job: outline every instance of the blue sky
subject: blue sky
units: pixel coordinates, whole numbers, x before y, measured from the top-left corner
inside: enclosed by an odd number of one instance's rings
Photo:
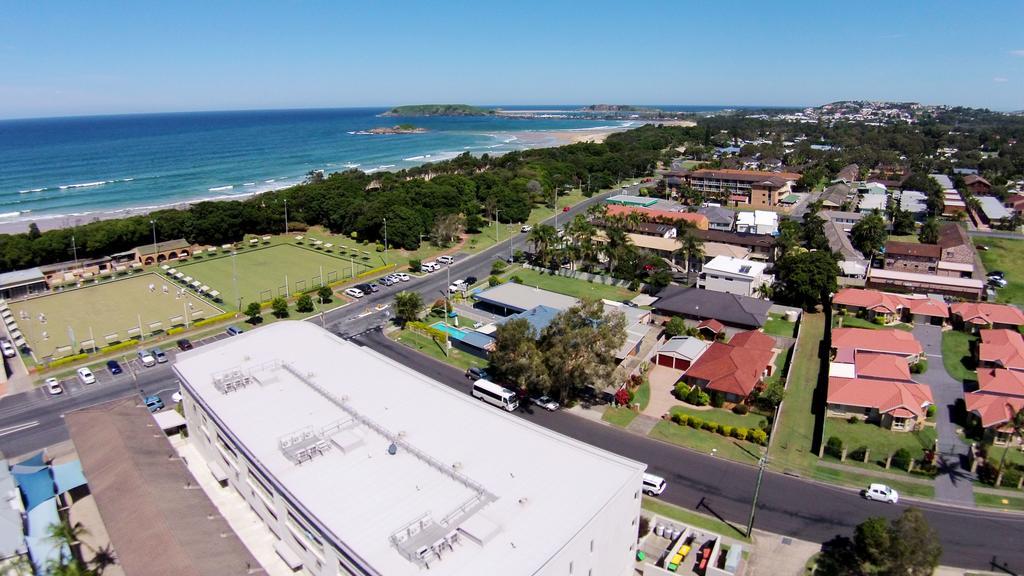
[[[841,99],[904,100],[1018,110],[1024,107],[1024,2],[682,2],[407,2],[259,1],[90,2],[5,2],[0,20],[0,117],[261,108],[366,106],[438,102],[485,104],[593,103],[773,105],[814,105]]]

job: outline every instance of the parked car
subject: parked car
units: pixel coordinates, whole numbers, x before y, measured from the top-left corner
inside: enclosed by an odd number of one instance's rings
[[[559,403],[555,401],[548,396],[540,396],[538,397],[531,398],[531,402],[535,405],[545,409],[549,411],[557,411],[560,407]]]
[[[354,287],[363,292],[364,295],[369,294],[378,290],[372,285],[368,283],[361,283],[363,284],[358,284],[354,286]]]
[[[1008,282],[1005,278],[999,277],[988,277],[988,284],[995,287],[1002,288],[1007,286]]]
[[[45,385],[49,394],[52,395],[57,395],[62,393],[63,389],[61,384],[57,378],[51,377],[45,380]]]
[[[520,228],[522,233],[526,233],[530,232],[533,228],[531,225],[524,225]]]
[[[109,372],[113,375],[122,374],[123,370],[119,363],[115,360],[109,360],[106,362],[106,366]]]
[[[233,325],[232,325],[227,327],[226,332],[229,336],[236,336],[241,334],[245,331]]]
[[[468,276],[465,278],[465,282],[467,286],[471,286],[477,283],[478,279],[474,276]]]
[[[384,277],[379,280],[379,284],[385,286],[385,287],[389,287],[396,283],[396,280],[391,278],[390,276],[385,276],[387,277]]]
[[[152,395],[144,397],[144,403],[147,408],[151,413],[156,412],[164,408],[164,404],[161,398],[157,395]]]
[[[178,391],[173,393],[171,397],[172,401],[176,403],[180,403],[182,401],[183,397],[180,391]]]
[[[137,353],[139,359],[144,366],[149,367],[155,366],[157,362],[154,356],[149,351],[140,349]]]
[[[881,484],[872,484],[863,493],[865,498],[869,500],[886,502],[894,504],[898,503],[899,497],[898,492],[887,485]]]
[[[454,258],[449,255],[444,255],[437,257],[436,261],[441,264],[450,265],[454,263]]]
[[[177,340],[176,344],[180,350],[185,351],[193,349],[193,345],[186,337],[181,339]]]
[[[468,287],[464,280],[455,280],[448,288],[448,293],[452,294],[466,290]]]
[[[344,293],[346,295],[353,298],[361,298],[365,295],[360,289],[352,287],[345,290]]]
[[[1000,270],[999,270],[988,271],[987,276],[989,278],[1004,278],[1005,276],[1004,272]]]
[[[469,367],[464,375],[468,378],[475,381],[481,379],[488,379],[489,375],[485,369],[477,367]]]
[[[16,351],[12,344],[7,340],[3,340],[0,344],[0,348],[2,348],[2,353],[4,357],[11,358],[16,355]]]
[[[402,282],[408,282],[411,278],[408,273],[400,272],[395,274],[396,277]]]
[[[76,371],[78,378],[82,383],[86,385],[93,384],[97,381],[94,375],[88,367],[81,367]]]
[[[160,348],[153,348],[152,353],[155,358],[157,363],[167,363],[168,359],[164,351]]]
[[[562,211],[563,212],[568,212],[570,211],[570,207],[569,206],[565,206]]]
[[[644,493],[653,496],[657,496],[663,493],[667,486],[665,479],[655,475],[647,473],[644,473],[642,479],[642,488]]]

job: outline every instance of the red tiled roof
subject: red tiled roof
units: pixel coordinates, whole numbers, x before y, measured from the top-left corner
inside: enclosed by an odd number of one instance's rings
[[[941,255],[941,247],[936,244],[924,244],[908,242],[888,241],[885,245],[885,255],[908,256],[932,258],[938,259]]]
[[[949,309],[947,304],[928,297],[922,298],[904,298],[905,302],[912,314],[932,317],[949,318]]]
[[[983,362],[996,363],[1007,369],[1024,370],[1024,337],[1018,332],[1005,329],[980,330],[981,341],[979,348],[979,359]]]
[[[1024,408],[1024,373],[1001,369],[982,369],[978,371],[979,390],[964,395],[967,410],[979,415],[983,427],[999,426],[1010,421],[1016,413]]]
[[[903,308],[909,309],[912,314],[935,317],[948,318],[949,312],[946,304],[924,296],[905,296],[872,289],[850,288],[843,288],[833,298],[833,304],[860,307],[880,313],[890,314],[897,313]]]
[[[747,331],[736,334],[729,342],[730,345],[754,350],[764,350],[771,351],[775,346],[775,342],[774,338],[759,331]]]
[[[895,355],[869,352],[860,352],[855,355],[855,370],[858,378],[867,378],[898,381],[912,381],[909,366],[905,359]]]
[[[988,394],[994,394],[1024,398],[1024,373],[1017,371],[1002,369],[983,368],[977,371],[979,386],[977,392]]]
[[[740,347],[715,341],[705,352],[686,372],[686,376],[708,381],[708,389],[744,397],[748,396],[759,383],[765,370],[772,360],[773,354],[772,350]]]
[[[607,205],[607,216],[625,215],[637,213],[646,220],[665,219],[676,221],[686,221],[691,223],[700,230],[708,230],[708,220],[705,215],[697,213],[661,210],[630,206],[616,205]]]
[[[789,181],[795,181],[801,179],[801,174],[790,172],[772,172],[748,170],[730,169],[698,169],[689,173],[690,178],[705,178],[747,181],[751,182],[766,181],[776,178]]]
[[[713,319],[706,319],[702,321],[695,327],[699,330],[705,328],[711,331],[717,335],[719,333],[725,328],[723,324],[717,320],[712,318]]]
[[[910,332],[894,329],[886,329],[878,330],[859,328],[837,328],[832,331],[832,346],[838,350],[847,348],[859,351],[875,352],[905,356],[920,355],[923,350],[921,345]]]
[[[829,377],[827,403],[878,409],[880,413],[891,413],[897,417],[924,416],[927,405],[934,404],[930,387],[918,383],[856,378]]]
[[[951,312],[955,315],[959,315],[964,322],[978,325],[1003,324],[1020,326],[1024,324],[1024,312],[1013,306],[983,302],[961,302],[951,305]]]
[[[975,174],[970,174],[964,177],[964,181],[965,185],[971,185],[975,183],[982,183],[987,186],[992,186],[987,180],[980,176]]]

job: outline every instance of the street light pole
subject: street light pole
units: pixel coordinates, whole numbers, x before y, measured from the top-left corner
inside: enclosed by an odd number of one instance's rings
[[[752,531],[756,513],[758,499],[767,458],[767,456],[760,458],[757,480],[752,505],[748,522],[746,534],[748,538],[752,538]]]
[[[553,190],[554,200],[553,206],[554,212],[554,227],[557,231],[558,226],[557,221],[558,216],[557,197],[557,187]]]
[[[500,211],[496,208],[494,211],[494,215],[495,221],[494,219],[495,229],[495,241],[497,244],[498,240],[498,215]]]
[[[284,209],[285,229],[285,233],[287,236],[288,232],[288,215],[287,202],[287,198],[283,198],[284,204]]]
[[[157,250],[157,245],[155,225],[155,220],[149,220],[152,228],[153,244],[153,253],[154,263],[156,263],[158,259]]]
[[[238,292],[237,281],[236,255],[237,251],[232,251],[232,276],[235,296],[238,306],[239,312],[240,310],[241,299]]]
[[[508,237],[509,241],[509,263],[512,263],[513,259],[513,234],[511,230],[511,223],[509,223]]]
[[[383,218],[384,228],[384,241],[385,239],[384,254],[385,264],[387,264],[388,252],[387,226],[387,222],[386,218]]]

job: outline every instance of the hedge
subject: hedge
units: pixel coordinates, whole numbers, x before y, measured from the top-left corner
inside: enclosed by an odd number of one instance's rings
[[[172,335],[180,333],[184,331],[186,329],[183,327],[179,326],[177,327],[173,327],[167,330],[166,333],[168,335]]]
[[[204,319],[196,321],[191,325],[194,327],[198,327],[219,322],[226,320],[231,319],[235,317],[235,312],[228,312],[219,315]]]
[[[763,430],[729,426],[720,424],[712,421],[706,421],[698,417],[680,413],[676,413],[671,416],[671,421],[677,424],[691,427],[695,429],[702,429],[710,431],[726,437],[730,437],[746,441],[763,446],[767,444],[767,433]]]
[[[48,368],[54,368],[84,359],[88,357],[88,354],[81,353],[54,360],[48,364]]]
[[[373,275],[383,272],[395,269],[397,265],[393,264],[386,265],[371,269],[357,274],[357,278],[362,278]]]
[[[99,349],[99,354],[104,354],[127,348],[136,346],[138,343],[138,341],[134,339],[129,339],[129,340],[109,345],[105,347]]]
[[[433,327],[432,326],[422,322],[409,322],[405,325],[409,329],[422,332],[434,338],[439,338],[443,341],[447,341],[449,336],[447,332]]]

